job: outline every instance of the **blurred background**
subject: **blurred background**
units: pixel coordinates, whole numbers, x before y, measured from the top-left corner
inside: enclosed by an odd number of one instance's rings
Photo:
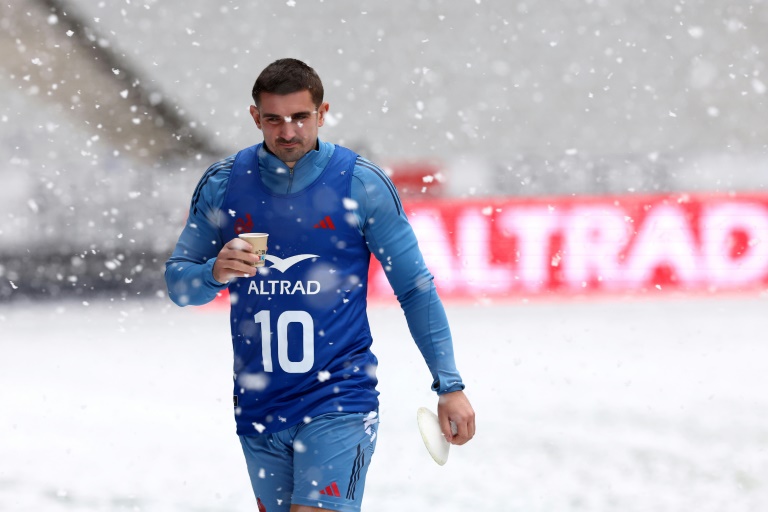
[[[210,164],[262,139],[248,114],[251,86],[264,66],[286,55],[302,59],[319,71],[331,109],[320,138],[350,147],[384,167],[397,185],[450,317],[459,368],[478,416],[478,434],[471,444],[452,448],[449,464],[438,468],[427,455],[415,426],[415,409],[436,404],[429,376],[380,268],[372,270],[369,293],[382,299],[369,313],[379,369],[382,426],[363,510],[699,512],[768,511],[768,375],[765,371],[768,291],[768,68],[768,2],[761,0],[425,0],[380,2],[343,0],[212,1],[198,0],[14,0],[0,6],[0,396],[0,511],[248,511],[256,508],[232,421],[231,347],[226,307],[178,308],[167,300],[163,269],[184,223],[193,189]]]
[[[309,62],[323,78],[332,112],[320,138],[348,146],[389,169],[407,200],[427,198],[593,196],[680,192],[731,193],[766,190],[766,49],[768,10],[765,1],[607,1],[509,2],[483,0],[394,2],[321,1],[221,2],[166,0],[97,1],[28,0],[6,4],[0,14],[0,87],[5,95],[0,110],[0,300],[99,293],[112,296],[163,294],[162,265],[175,243],[197,180],[212,162],[262,140],[248,113],[251,85],[262,68],[277,58],[292,56]],[[437,177],[432,187],[407,186],[423,175]]]

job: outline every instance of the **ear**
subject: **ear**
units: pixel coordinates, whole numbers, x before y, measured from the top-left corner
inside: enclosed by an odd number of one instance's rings
[[[262,128],[260,119],[260,115],[258,109],[255,105],[251,105],[249,109],[250,114],[258,128],[261,130]]]
[[[329,110],[329,104],[328,102],[324,102],[317,108],[318,114],[318,127],[322,127],[324,124],[325,119],[325,115]]]

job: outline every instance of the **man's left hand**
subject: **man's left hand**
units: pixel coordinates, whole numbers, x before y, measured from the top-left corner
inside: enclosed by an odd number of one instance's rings
[[[438,417],[442,433],[451,444],[460,445],[464,444],[474,437],[475,433],[475,413],[468,399],[463,391],[456,391],[440,395],[438,402]],[[451,422],[455,424],[455,433],[452,431]]]

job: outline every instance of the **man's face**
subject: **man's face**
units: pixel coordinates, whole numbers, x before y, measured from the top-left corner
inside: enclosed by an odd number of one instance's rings
[[[284,95],[262,93],[260,97],[260,107],[250,106],[250,112],[257,126],[263,133],[265,144],[282,161],[291,166],[308,152],[315,148],[318,135],[318,128],[324,124],[324,114],[328,111],[329,103],[324,103],[317,107],[313,103],[310,92],[306,90]]]

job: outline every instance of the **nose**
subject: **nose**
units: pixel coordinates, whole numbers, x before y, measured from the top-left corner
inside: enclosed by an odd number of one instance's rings
[[[297,128],[294,122],[282,122],[280,132],[280,137],[286,140],[291,140],[296,134]]]

